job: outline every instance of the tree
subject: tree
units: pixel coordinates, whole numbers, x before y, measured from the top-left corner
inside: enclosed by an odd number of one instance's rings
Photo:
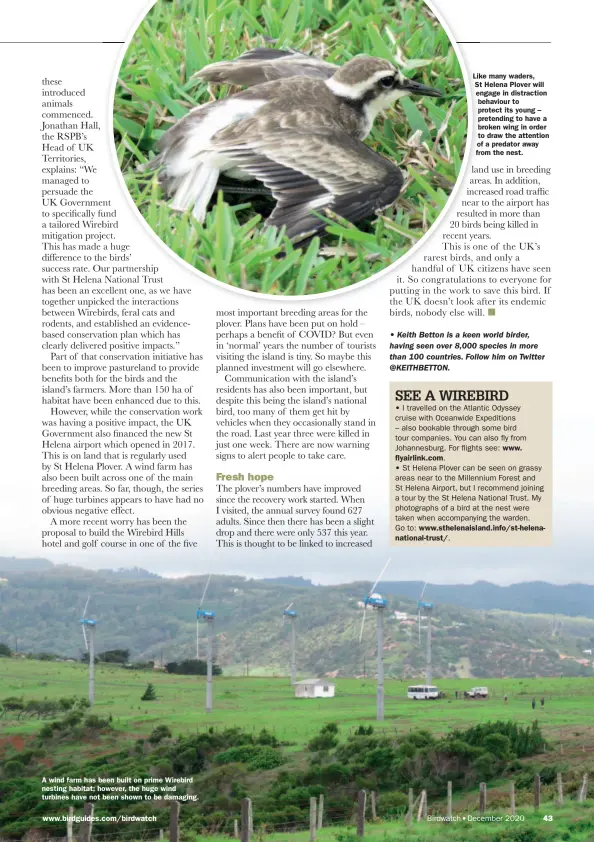
[[[98,660],[103,662],[125,664],[129,662],[129,649],[114,649],[101,652],[97,657]]]
[[[0,657],[11,657],[12,655],[12,651],[6,644],[2,643],[0,643]]]
[[[207,675],[207,662],[203,660],[189,659],[179,662],[170,662],[166,664],[166,671],[170,673],[188,675]],[[213,675],[221,675],[222,671],[221,667],[213,663]]]
[[[141,697],[141,701],[152,701],[157,699],[156,691],[153,684],[149,683],[144,693]]]

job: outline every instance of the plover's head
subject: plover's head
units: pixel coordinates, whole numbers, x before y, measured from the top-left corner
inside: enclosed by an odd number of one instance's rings
[[[333,93],[340,98],[360,103],[373,115],[392,105],[400,97],[413,94],[424,96],[439,97],[443,96],[442,92],[407,78],[388,60],[361,55],[354,58],[341,67],[336,72],[326,83]]]

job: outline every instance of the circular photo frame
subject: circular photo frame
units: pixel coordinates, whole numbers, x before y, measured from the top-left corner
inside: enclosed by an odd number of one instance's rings
[[[115,86],[113,112],[114,141],[118,164],[131,199],[156,236],[180,258],[204,276],[243,291],[266,295],[299,296],[339,292],[385,272],[422,240],[444,212],[464,168],[468,121],[465,75],[456,50],[442,22],[424,0],[403,0],[382,4],[369,0],[157,0],[141,21],[127,47]]]

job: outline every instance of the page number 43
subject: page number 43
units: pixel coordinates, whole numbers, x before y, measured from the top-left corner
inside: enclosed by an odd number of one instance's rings
[[[553,816],[551,815],[545,815],[543,818],[544,821],[552,822],[553,820]]]

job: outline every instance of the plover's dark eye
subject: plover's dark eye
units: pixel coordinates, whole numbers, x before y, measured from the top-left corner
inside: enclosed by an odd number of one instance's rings
[[[394,87],[395,83],[395,76],[387,76],[379,79],[379,83],[380,87],[387,89]]]

